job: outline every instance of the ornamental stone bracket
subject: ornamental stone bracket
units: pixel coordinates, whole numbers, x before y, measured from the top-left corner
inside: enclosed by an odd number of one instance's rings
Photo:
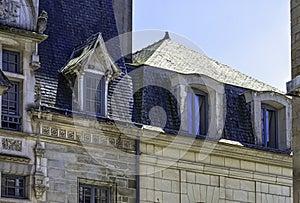
[[[47,160],[48,159],[44,158],[45,147],[44,145],[45,143],[37,141],[37,143],[34,149],[35,155],[35,165],[34,182],[33,187],[35,194],[35,196],[37,200],[41,200],[45,199],[45,192],[49,187],[49,179],[47,176]]]
[[[31,65],[30,63],[31,67],[31,70],[34,71],[40,68],[41,66],[41,64],[39,60],[39,55],[35,54],[32,54],[31,59]]]

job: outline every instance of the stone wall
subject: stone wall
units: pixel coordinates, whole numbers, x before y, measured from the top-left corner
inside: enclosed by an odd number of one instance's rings
[[[170,202],[174,203],[179,202],[190,203],[201,202],[254,202],[258,203],[263,202],[292,202],[292,167],[291,156],[282,154],[253,149],[242,146],[235,142],[226,140],[222,140],[218,143],[206,140],[195,140],[190,137],[185,137],[173,139],[167,135],[157,135],[155,141],[151,139],[143,139],[141,146],[141,185],[140,189],[141,195],[141,202]]]

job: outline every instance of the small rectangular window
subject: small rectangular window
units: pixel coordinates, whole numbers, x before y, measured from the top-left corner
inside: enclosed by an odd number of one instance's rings
[[[193,88],[192,90],[188,92],[187,102],[188,104],[188,131],[190,134],[201,135],[206,135],[207,133],[207,125],[208,121],[207,120],[207,114],[208,108],[207,110],[208,105],[207,98],[207,94],[199,90],[195,90]]]
[[[111,202],[108,200],[110,199],[109,194],[110,196],[110,191],[109,187],[92,185],[82,184],[80,184],[79,187],[79,203],[107,203]]]
[[[6,174],[2,174],[1,179],[1,197],[12,198],[16,198],[23,199],[27,197],[26,192],[26,179],[24,176],[10,175]]]
[[[84,110],[87,112],[98,115],[102,115],[102,117],[105,113],[105,80],[104,76],[95,74],[96,75],[88,74],[85,77],[85,89],[84,96],[85,94],[84,101],[85,99],[84,106]]]
[[[20,53],[12,51],[4,50],[2,52],[2,70],[5,71],[15,73],[20,73]]]
[[[261,119],[262,127],[261,125],[262,133],[262,145],[266,147],[278,148],[277,134],[277,113],[276,109],[268,105],[262,105],[261,112]]]
[[[2,113],[1,117],[2,123],[2,128],[12,130],[20,130],[21,123],[20,108],[20,84],[19,82],[11,81],[12,85],[5,94],[2,95]]]

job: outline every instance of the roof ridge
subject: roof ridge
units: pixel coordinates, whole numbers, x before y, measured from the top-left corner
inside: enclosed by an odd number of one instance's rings
[[[163,43],[164,41],[171,40],[168,32],[165,32],[165,34],[163,38],[139,50],[138,50],[131,55],[133,55],[137,57],[133,57],[133,63],[137,62],[136,61],[135,58],[139,58],[137,56],[140,54],[142,54],[147,51],[150,51],[148,55],[145,58],[147,59],[144,61],[147,61],[153,54]]]

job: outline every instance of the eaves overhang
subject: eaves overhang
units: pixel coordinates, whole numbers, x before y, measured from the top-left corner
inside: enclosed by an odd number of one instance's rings
[[[10,37],[14,39],[16,39],[21,38],[26,40],[35,42],[40,43],[47,39],[48,35],[43,34],[39,34],[33,31],[25,30],[13,27],[2,25],[0,23],[0,37],[3,36]]]

